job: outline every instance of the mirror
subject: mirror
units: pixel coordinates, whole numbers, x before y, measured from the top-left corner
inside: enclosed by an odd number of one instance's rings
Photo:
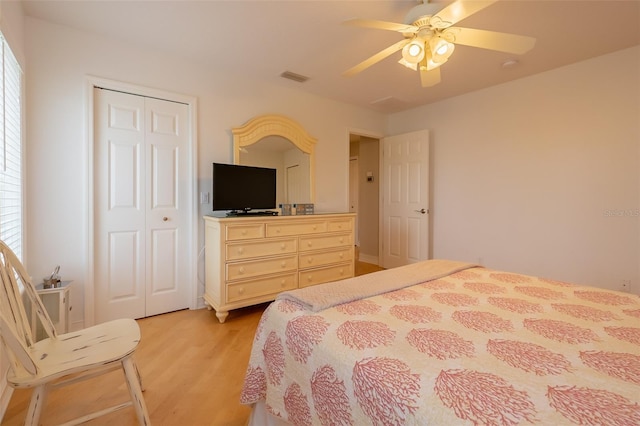
[[[254,118],[241,127],[232,129],[234,142],[234,163],[244,165],[275,168],[277,176],[277,187],[276,194],[277,204],[314,203],[315,194],[314,151],[316,139],[312,137],[296,122],[286,117],[278,115],[265,115]]]

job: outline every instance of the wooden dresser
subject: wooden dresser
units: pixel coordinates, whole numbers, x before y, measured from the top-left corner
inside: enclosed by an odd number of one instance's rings
[[[205,290],[204,299],[209,309],[214,308],[219,322],[224,322],[230,310],[273,300],[279,292],[346,278],[354,277],[354,228],[355,214],[350,213],[290,216],[205,217]]]

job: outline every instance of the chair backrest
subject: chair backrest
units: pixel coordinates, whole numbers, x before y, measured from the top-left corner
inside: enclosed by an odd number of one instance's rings
[[[14,332],[14,328],[10,322],[6,320],[4,315],[0,313],[0,337],[6,349],[6,352],[10,362],[11,369],[17,374],[22,369],[26,370],[29,374],[33,375],[37,374],[38,370],[36,365],[28,350],[23,343]]]
[[[30,370],[35,367],[28,350],[35,342],[30,321],[24,304],[25,298],[30,304],[30,308],[36,315],[36,321],[40,321],[47,335],[51,338],[57,337],[55,328],[25,268],[15,254],[4,242],[0,241],[0,332],[4,343],[15,357],[12,361],[12,366],[17,367],[16,361],[32,374],[35,372]]]

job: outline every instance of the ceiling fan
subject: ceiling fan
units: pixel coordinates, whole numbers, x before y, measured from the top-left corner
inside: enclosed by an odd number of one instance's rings
[[[493,50],[515,54],[523,54],[535,46],[536,39],[531,37],[506,33],[452,26],[499,0],[458,0],[443,8],[443,4],[423,3],[412,8],[405,17],[403,24],[376,20],[354,19],[343,22],[347,25],[395,31],[403,35],[404,39],[386,48],[344,72],[345,77],[355,75],[398,51],[402,50],[402,57],[398,62],[420,72],[422,87],[430,87],[440,82],[440,66],[446,62],[454,51],[456,44]]]

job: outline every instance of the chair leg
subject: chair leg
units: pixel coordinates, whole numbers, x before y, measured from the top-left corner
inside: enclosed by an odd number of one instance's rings
[[[34,388],[32,392],[32,396],[28,410],[25,420],[25,426],[32,426],[30,425],[38,426],[43,406],[44,406],[48,390],[46,385],[41,385]]]
[[[147,409],[142,393],[139,376],[135,365],[131,357],[129,356],[122,361],[122,364],[133,405],[140,425],[150,425],[150,421]]]
[[[145,388],[143,380],[138,368],[137,365],[133,359],[132,360],[133,366],[134,366],[138,381],[140,385],[141,391],[145,392]]]

